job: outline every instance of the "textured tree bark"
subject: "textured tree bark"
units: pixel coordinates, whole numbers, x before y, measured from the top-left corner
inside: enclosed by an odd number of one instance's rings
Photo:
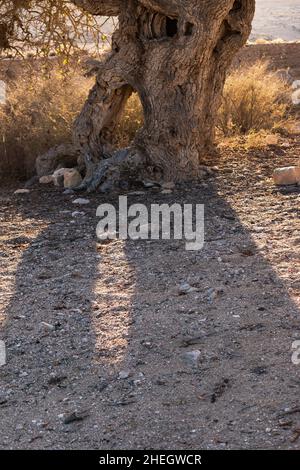
[[[88,170],[82,188],[94,190],[107,176],[107,169],[122,161],[135,172],[135,158],[139,167],[151,169],[165,179],[187,179],[196,177],[202,159],[214,150],[215,122],[227,71],[235,54],[245,43],[250,33],[256,0],[73,0],[79,5],[96,14],[118,14],[119,27],[113,37],[111,53],[100,63],[95,64],[96,81],[82,112],[76,122],[74,136],[76,146],[81,150],[81,161]],[[133,90],[139,94],[144,110],[144,126],[138,133],[131,149],[121,152],[114,148],[114,130],[125,103]]]

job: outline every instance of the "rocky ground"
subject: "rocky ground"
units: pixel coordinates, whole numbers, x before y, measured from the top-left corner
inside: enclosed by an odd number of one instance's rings
[[[129,202],[205,203],[205,246],[200,252],[187,252],[183,241],[114,241],[104,244],[98,243],[95,236],[97,206],[102,202],[118,203],[118,194],[89,196],[90,204],[78,207],[72,203],[76,196],[63,194],[61,189],[45,186],[33,187],[28,194],[13,195],[16,187],[1,187],[0,270],[0,339],[6,342],[8,363],[0,368],[0,449],[11,449],[294,449],[300,447],[300,366],[292,363],[292,343],[300,337],[300,234],[299,209],[300,187],[275,188],[270,177],[275,167],[299,162],[299,136],[280,145],[249,152],[224,150],[216,171],[198,185],[181,185],[166,195],[156,188],[135,188],[138,192],[128,194]],[[183,281],[194,288],[184,295],[179,288]]]

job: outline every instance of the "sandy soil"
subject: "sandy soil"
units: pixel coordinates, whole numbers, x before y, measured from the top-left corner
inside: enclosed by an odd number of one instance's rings
[[[206,212],[206,240],[204,249],[198,252],[187,252],[182,241],[115,241],[100,245],[95,238],[96,208],[102,202],[117,203],[118,194],[90,196],[90,205],[77,209],[85,214],[72,217],[74,196],[63,195],[61,189],[34,187],[28,195],[13,195],[14,187],[1,187],[0,270],[0,316],[2,324],[0,337],[7,345],[7,365],[0,367],[0,448],[5,449],[237,449],[292,449],[300,447],[300,367],[291,362],[293,340],[300,339],[300,236],[299,207],[300,187],[276,189],[270,179],[272,169],[279,165],[299,162],[300,138],[289,140],[289,146],[275,146],[266,151],[226,152],[218,163],[219,171],[195,186],[184,185],[177,187],[172,194],[162,194],[158,189],[141,189],[145,194],[129,195],[129,202],[204,203]],[[183,280],[197,289],[187,295],[179,295],[178,287]],[[193,361],[187,353],[200,350],[199,360]]]

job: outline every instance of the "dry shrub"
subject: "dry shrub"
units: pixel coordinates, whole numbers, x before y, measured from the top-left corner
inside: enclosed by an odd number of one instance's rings
[[[218,118],[218,127],[222,132],[226,136],[256,132],[264,130],[271,130],[275,127],[280,127],[286,118],[290,100],[288,95],[289,87],[275,72],[269,70],[268,63],[260,61],[253,65],[234,70],[228,77],[224,88],[223,99]]]
[[[71,137],[73,122],[81,109],[94,80],[84,78],[83,71],[80,67],[69,67],[68,73],[64,73],[57,64],[51,63],[44,70],[39,67],[28,69],[8,84],[7,103],[4,107],[0,105],[0,176],[13,176],[30,177],[34,172],[34,165],[36,157],[55,145],[69,141]],[[116,132],[117,146],[126,147],[131,143],[137,131],[141,127],[143,120],[143,112],[138,95],[134,93],[127,103]]]
[[[81,72],[73,70],[71,74],[63,74],[58,66],[54,66],[51,71],[28,69],[8,84],[6,106],[0,105],[0,170],[2,175],[8,175],[29,176],[33,173],[35,160],[38,155],[46,151],[54,145],[70,140],[73,121],[80,110],[86,97],[91,84],[90,80],[84,79]]]

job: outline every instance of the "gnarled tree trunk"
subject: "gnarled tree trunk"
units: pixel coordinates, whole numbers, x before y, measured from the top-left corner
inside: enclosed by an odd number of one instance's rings
[[[216,114],[220,103],[226,72],[235,54],[245,43],[250,33],[256,0],[72,0],[78,5],[94,14],[105,15],[118,15],[119,27],[113,37],[111,53],[102,62],[95,65],[96,83],[75,125],[74,138],[76,146],[80,149],[81,159],[87,170],[82,188],[93,190],[103,182],[110,168],[118,173],[121,161],[128,168],[151,168],[167,179],[186,179],[195,177],[202,159],[213,150]],[[144,111],[144,127],[139,131],[131,148],[126,151],[119,151],[114,148],[114,131],[127,99],[133,91],[138,92]]]

